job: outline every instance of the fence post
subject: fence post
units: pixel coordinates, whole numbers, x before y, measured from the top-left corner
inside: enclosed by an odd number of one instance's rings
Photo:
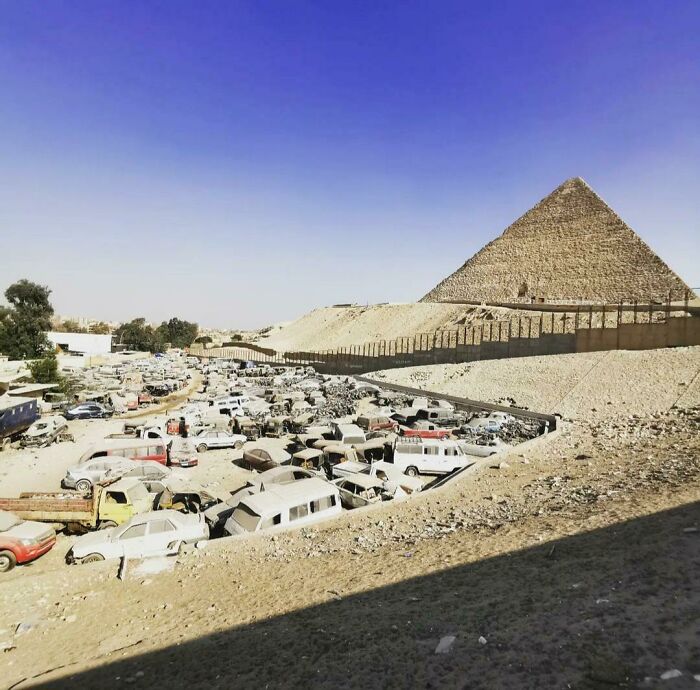
[[[602,329],[605,329],[606,325],[605,326],[606,316],[606,307],[605,302],[602,306]]]

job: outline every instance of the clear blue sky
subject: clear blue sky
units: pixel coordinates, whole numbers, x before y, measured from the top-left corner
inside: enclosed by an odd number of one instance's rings
[[[700,285],[700,1],[484,2],[297,1],[3,1],[0,28],[0,177],[1,287],[23,276],[52,286],[57,312],[120,320],[141,315],[153,321],[175,314],[207,325],[253,327],[292,318],[312,308],[336,302],[414,301],[567,177],[581,175],[692,286]]]

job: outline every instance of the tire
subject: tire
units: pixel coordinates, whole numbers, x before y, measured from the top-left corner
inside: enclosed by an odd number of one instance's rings
[[[76,490],[83,493],[87,493],[92,492],[92,482],[87,479],[81,479],[76,482]]]
[[[244,443],[240,441],[236,441],[234,444],[234,449],[239,450],[243,447]]]
[[[90,563],[105,561],[104,556],[98,553],[93,553],[81,559],[80,564]]]
[[[113,521],[109,520],[105,520],[100,523],[98,527],[99,530],[108,529],[112,528],[117,527],[117,523]]]
[[[6,550],[2,550],[0,553],[0,572],[7,572],[11,570],[15,567],[16,563],[16,558],[13,552]]]
[[[406,468],[405,473],[407,476],[411,477],[415,477],[419,475],[417,468],[414,466],[410,466]]]
[[[207,445],[203,444],[201,444],[197,446],[196,449],[198,453],[203,453],[207,451]]]

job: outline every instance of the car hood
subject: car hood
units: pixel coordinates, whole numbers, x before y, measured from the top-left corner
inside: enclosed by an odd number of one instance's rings
[[[55,535],[55,531],[50,527],[43,523],[32,521],[26,521],[15,526],[3,534],[19,539],[30,539],[41,540]]]
[[[87,533],[78,537],[73,547],[74,551],[86,549],[94,545],[102,544],[109,541],[116,528],[109,528]]]

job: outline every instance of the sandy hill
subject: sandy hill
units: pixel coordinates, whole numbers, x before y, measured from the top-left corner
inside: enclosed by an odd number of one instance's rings
[[[260,345],[281,351],[300,350],[324,350],[376,341],[407,337],[420,333],[430,333],[442,329],[454,329],[484,320],[506,318],[506,314],[518,314],[514,311],[498,308],[483,308],[452,304],[409,303],[343,307],[328,307],[316,309],[294,321],[275,327],[256,341]]]
[[[588,301],[613,303],[622,300],[665,300],[670,292],[673,300],[683,299],[688,287],[581,178],[572,178],[565,182],[505,230],[502,235],[488,244],[451,275],[441,282],[421,300],[427,302],[458,300],[484,302],[500,302],[529,301],[534,297],[553,302]]]
[[[513,398],[516,405],[543,412],[557,413],[581,420],[619,415],[660,413],[669,411],[673,406],[700,407],[700,346],[642,351],[613,351],[529,357],[458,364],[437,365],[388,370],[367,375],[383,381],[495,403],[505,398]]]

